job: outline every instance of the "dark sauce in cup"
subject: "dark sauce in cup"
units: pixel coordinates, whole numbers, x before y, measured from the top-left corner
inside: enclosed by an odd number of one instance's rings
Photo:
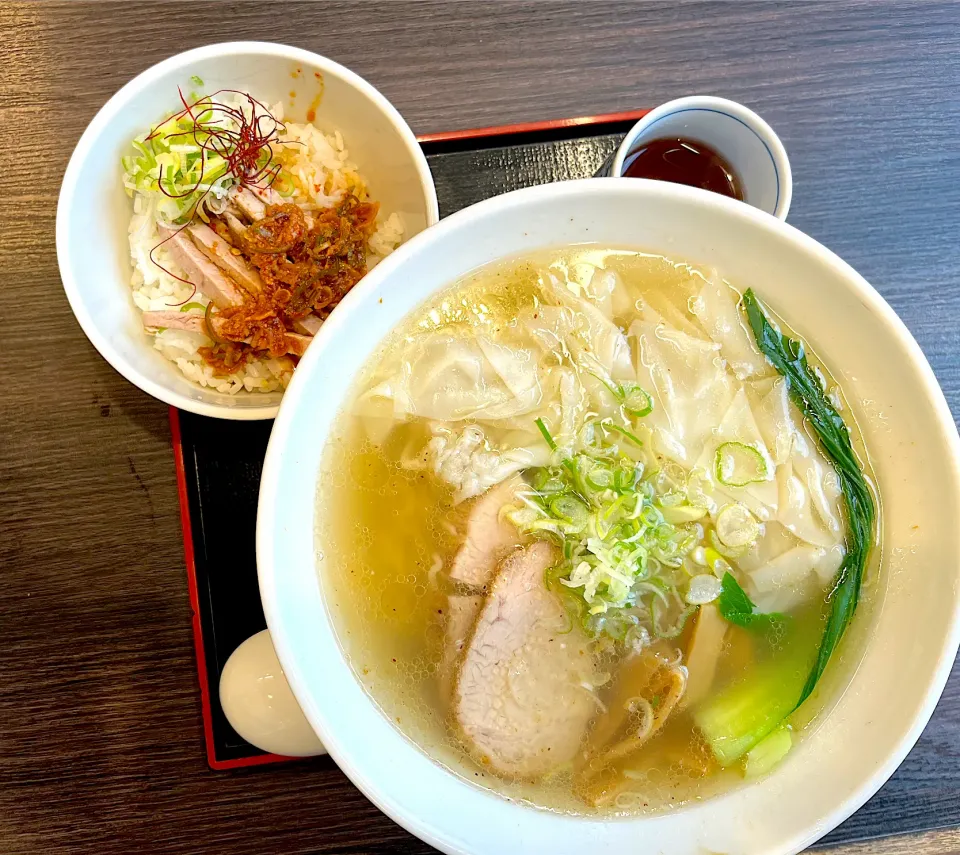
[[[626,176],[666,181],[700,188],[743,201],[743,195],[740,179],[726,160],[718,153],[706,144],[682,138],[668,138],[649,141],[628,155],[624,162],[622,174]]]

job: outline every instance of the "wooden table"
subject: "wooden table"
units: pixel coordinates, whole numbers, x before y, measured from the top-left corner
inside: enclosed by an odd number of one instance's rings
[[[725,95],[754,106],[778,129],[792,157],[796,190],[790,220],[849,260],[900,311],[930,359],[955,413],[960,412],[960,244],[957,225],[960,208],[960,5],[953,3],[674,3],[347,3],[0,4],[0,365],[6,386],[0,417],[0,839],[2,853],[63,852],[428,852],[370,805],[328,760],[213,774],[205,762],[167,409],[121,379],[95,352],[74,321],[60,286],[54,251],[54,214],[59,183],[71,149],[95,111],[125,80],[172,53],[217,39],[269,39],[309,48],[345,63],[380,87],[419,132],[626,110],[695,91]],[[915,797],[932,809],[960,796],[960,772],[928,775],[922,766],[896,785],[889,816],[894,829],[915,828]],[[960,679],[955,675],[919,751],[956,756],[960,741]],[[960,832],[943,831],[843,847],[850,854],[960,851]]]

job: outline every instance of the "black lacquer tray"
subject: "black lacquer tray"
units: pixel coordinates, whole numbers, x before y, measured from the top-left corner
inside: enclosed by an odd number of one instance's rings
[[[208,759],[215,770],[292,760],[262,752],[245,742],[227,723],[218,700],[219,673],[230,654],[242,641],[265,627],[257,581],[255,557],[255,522],[260,473],[272,424],[214,420],[171,409],[194,625]],[[435,179],[442,217],[471,204],[517,188],[593,175],[644,111],[631,113],[432,135],[420,140]],[[950,681],[939,709],[921,739],[892,779],[856,814],[822,840],[820,845],[853,841],[960,824],[960,719],[950,711],[960,708],[958,681]]]

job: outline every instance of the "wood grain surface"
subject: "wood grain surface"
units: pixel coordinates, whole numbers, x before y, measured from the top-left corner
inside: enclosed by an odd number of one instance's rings
[[[892,4],[864,0],[844,3],[256,3],[0,3],[0,367],[5,381],[0,426],[0,852],[428,853],[429,849],[381,815],[328,760],[213,774],[205,763],[167,410],[119,377],[91,347],[74,321],[60,286],[54,250],[55,195],[72,146],[101,104],[128,79],[167,55],[214,40],[253,38],[291,43],[341,60],[381,88],[419,132],[633,109],[692,92],[718,93],[751,104],[776,127],[791,155],[796,186],[790,221],[841,254],[874,284],[908,323],[933,365],[955,414],[960,413],[960,242],[957,237],[960,202],[960,5],[953,3]],[[933,816],[943,799],[960,799],[960,772],[932,775],[909,761],[888,807],[891,830],[909,829],[920,804]],[[954,756],[960,746],[960,690],[956,673],[918,750]],[[955,853],[960,843],[955,831],[866,843],[850,853]]]

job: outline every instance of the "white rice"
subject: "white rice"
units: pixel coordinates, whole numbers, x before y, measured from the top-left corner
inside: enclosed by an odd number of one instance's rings
[[[366,184],[351,161],[340,131],[325,135],[312,124],[287,123],[284,140],[300,143],[289,148],[294,154],[294,162],[286,167],[307,191],[308,201],[322,207],[333,207],[349,192],[365,199],[367,191]],[[153,335],[155,349],[176,365],[189,380],[222,393],[269,392],[287,388],[295,366],[289,357],[259,359],[246,364],[229,376],[216,375],[198,352],[198,348],[213,343],[205,335],[169,329]],[[167,310],[185,302],[206,306],[209,301],[190,285],[180,281],[150,260],[150,251],[162,241],[157,227],[153,200],[137,192],[134,197],[134,212],[128,231],[133,272],[131,282],[134,303],[142,311]],[[403,221],[398,213],[385,214],[381,210],[375,231],[368,240],[368,268],[372,268],[399,245],[404,235]],[[177,274],[182,272],[161,245],[153,254],[161,266]],[[282,119],[282,107],[278,105],[270,109],[278,119]]]

